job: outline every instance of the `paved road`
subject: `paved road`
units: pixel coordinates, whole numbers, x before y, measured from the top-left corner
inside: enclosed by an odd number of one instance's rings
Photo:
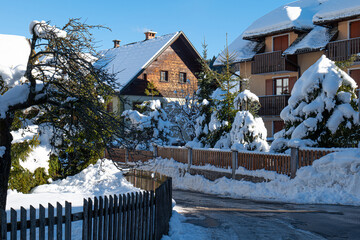
[[[258,201],[224,198],[216,196],[186,191],[174,190],[173,197],[176,201],[176,210],[187,217],[186,222],[207,228],[211,235],[211,239],[287,239],[291,240],[300,239],[360,239],[360,207],[327,205],[305,205],[262,202]]]

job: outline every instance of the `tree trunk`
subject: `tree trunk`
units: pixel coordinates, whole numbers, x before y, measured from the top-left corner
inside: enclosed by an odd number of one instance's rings
[[[10,128],[13,120],[13,117],[8,116],[4,119],[0,119],[0,147],[5,147],[5,153],[1,156],[0,154],[0,211],[1,209],[5,210],[8,186],[9,175],[11,166],[11,148],[12,136],[10,132]]]

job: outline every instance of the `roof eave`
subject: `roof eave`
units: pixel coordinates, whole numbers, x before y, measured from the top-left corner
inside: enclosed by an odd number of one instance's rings
[[[337,22],[349,20],[354,19],[360,17],[360,14],[357,14],[353,15],[344,17],[340,17],[331,19],[326,19],[324,20],[322,19],[314,21],[312,22],[316,25],[322,26],[325,25],[329,25]]]
[[[264,33],[248,35],[243,37],[244,40],[259,41],[259,39],[262,39],[268,36],[280,34],[293,31],[302,32],[307,32],[311,30],[311,29],[302,28],[294,27],[288,27],[290,28],[281,29]]]

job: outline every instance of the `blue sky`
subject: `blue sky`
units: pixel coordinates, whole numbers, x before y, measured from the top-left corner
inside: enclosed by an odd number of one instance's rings
[[[66,23],[69,18],[81,18],[89,24],[102,24],[110,27],[113,31],[95,31],[94,35],[101,49],[113,47],[112,39],[118,39],[122,40],[121,44],[144,40],[144,30],[149,29],[156,31],[160,35],[183,30],[198,51],[202,51],[201,42],[205,39],[208,44],[209,56],[217,55],[224,47],[227,33],[229,44],[239,35],[255,20],[275,8],[293,1],[289,0],[225,0],[221,1],[207,0],[158,0],[146,1],[140,0],[116,1],[104,0],[100,1],[88,0],[62,0],[58,1],[46,0],[2,0],[2,10],[0,16],[0,34],[6,34],[23,35],[30,38],[28,29],[29,23],[33,20],[50,20],[53,25],[61,26]]]

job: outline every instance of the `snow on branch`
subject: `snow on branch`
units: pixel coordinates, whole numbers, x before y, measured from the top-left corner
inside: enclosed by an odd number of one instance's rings
[[[42,21],[40,22],[35,20],[31,22],[29,28],[30,34],[34,35],[40,38],[46,39],[57,38],[66,38],[67,34],[66,31],[62,30],[59,29],[54,26],[49,25],[49,24],[44,21]]]

